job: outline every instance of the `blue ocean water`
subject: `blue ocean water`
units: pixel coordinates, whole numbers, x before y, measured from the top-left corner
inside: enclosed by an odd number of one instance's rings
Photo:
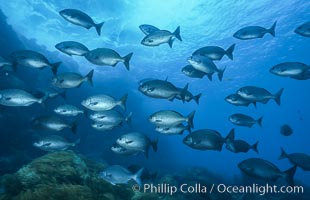
[[[0,8],[3,14],[1,21],[3,35],[0,39],[0,56],[7,57],[13,51],[23,49],[31,49],[42,53],[54,61],[63,61],[59,72],[75,71],[83,75],[94,69],[94,87],[84,83],[80,88],[68,89],[66,102],[80,107],[81,101],[91,95],[103,93],[111,95],[118,99],[128,92],[127,113],[133,112],[132,125],[122,127],[106,133],[101,133],[91,128],[89,119],[82,116],[78,118],[78,132],[75,136],[69,131],[64,131],[62,135],[72,140],[81,138],[81,142],[74,151],[109,164],[131,165],[136,164],[161,173],[170,173],[194,166],[202,166],[231,182],[241,173],[237,165],[240,161],[252,157],[259,157],[270,161],[284,171],[292,166],[288,160],[278,160],[281,146],[289,153],[297,152],[310,154],[309,143],[310,118],[309,105],[310,97],[309,88],[310,84],[309,80],[302,81],[273,75],[268,71],[271,67],[281,62],[296,61],[309,64],[309,38],[303,37],[294,33],[294,29],[301,24],[308,21],[310,17],[310,2],[301,0],[281,1],[261,0],[251,1],[206,1],[200,0],[142,1],[102,1],[98,0],[80,1],[35,0],[31,1],[6,1],[0,0]],[[235,154],[224,149],[220,152],[212,151],[200,151],[189,148],[182,141],[186,134],[173,136],[160,135],[154,131],[154,126],[146,120],[152,113],[164,109],[176,110],[186,116],[195,109],[196,113],[194,120],[195,130],[207,128],[217,130],[225,137],[233,127],[236,132],[236,137],[253,144],[258,141],[259,155],[252,150],[245,154]],[[41,133],[29,129],[28,122],[33,117],[45,113],[53,114],[53,108],[65,102],[58,98],[49,103],[46,110],[37,105],[24,108],[2,108],[6,114],[10,115],[9,120],[1,122],[1,155],[7,157],[18,154],[27,162],[45,153],[32,147],[33,140]],[[187,58],[197,49],[204,46],[213,45],[227,49],[231,44],[236,44],[233,61],[226,57],[214,63],[220,68],[226,67],[222,83],[214,76],[212,83],[207,78],[199,79],[188,78],[180,70],[188,63]],[[89,63],[84,57],[68,56],[54,49],[55,44],[69,40],[78,41],[90,49],[101,48],[111,48],[123,55],[133,52],[129,71],[120,63],[116,67],[98,66]],[[182,89],[189,82],[189,90],[195,95],[202,92],[199,106],[194,101],[184,104],[180,101],[170,101],[150,98],[138,91],[138,82],[146,78],[166,79]],[[152,139],[159,138],[158,152],[151,151],[148,159],[143,155],[124,157],[117,155],[110,151],[110,147],[120,135],[132,131],[146,133]],[[236,92],[239,88],[248,85],[253,85],[265,88],[272,93],[276,93],[280,88],[284,88],[280,107],[273,100],[265,104],[258,104],[256,109],[252,104],[248,107],[236,107],[225,102],[225,96]],[[173,32],[179,25],[183,42],[175,40],[172,49],[166,44],[155,47],[148,47],[140,44],[144,35],[139,29],[140,24],[150,24]],[[105,21],[100,37],[93,28],[89,30],[70,24],[61,17],[58,12],[66,7],[82,10],[87,13],[98,23]],[[48,86],[53,76],[49,69],[37,70],[18,69],[17,76],[24,82],[19,84],[30,91]],[[233,34],[242,27],[256,25],[268,28],[277,20],[275,38],[268,34],[259,39],[244,41],[234,38]],[[251,128],[234,126],[228,119],[230,115],[238,112],[250,115],[256,119],[263,116],[263,127],[255,125]],[[299,180],[302,184],[310,186],[310,173],[297,168],[295,180]],[[284,124],[289,124],[295,132],[288,138],[280,134],[280,127]],[[5,172],[15,172],[15,167],[11,169],[1,169]],[[17,169],[21,166],[16,164]]]

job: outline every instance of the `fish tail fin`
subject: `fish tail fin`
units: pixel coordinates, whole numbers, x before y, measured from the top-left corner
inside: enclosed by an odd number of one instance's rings
[[[155,139],[155,140],[151,142],[151,145],[155,153],[156,151],[157,153],[158,147],[158,138]]]
[[[294,183],[294,176],[296,172],[297,167],[295,164],[294,166],[283,172],[284,176],[284,178],[288,184],[288,185],[292,186],[296,185]]]
[[[80,141],[80,138],[76,140],[72,145],[73,147],[80,143],[81,139]]]
[[[129,62],[133,54],[134,53],[129,53],[129,54],[124,57],[123,56],[124,64],[125,66],[128,71],[129,71],[130,67]]]
[[[281,102],[280,99],[283,92],[283,88],[282,88],[274,95],[274,99],[277,104],[280,105]]]
[[[125,94],[119,101],[118,105],[124,110],[126,110],[126,103],[128,95],[129,94]]]
[[[54,63],[49,65],[51,65],[51,69],[54,75],[56,75],[59,67],[62,62],[58,62]]]
[[[251,146],[251,150],[252,149],[257,153],[259,153],[258,149],[258,145],[259,141],[256,142],[256,143]]]
[[[187,121],[190,128],[194,128],[194,124],[193,121],[195,114],[196,111],[192,111],[187,117]]]
[[[261,117],[257,120],[258,125],[261,127],[262,127],[262,124],[263,116]]]
[[[226,55],[232,60],[233,60],[233,53],[235,46],[235,44],[232,44],[226,51]]]
[[[85,76],[85,80],[87,80],[92,87],[93,85],[93,79],[92,81],[93,77],[94,69],[93,69]]]
[[[133,114],[131,111],[125,119],[126,122],[130,125],[131,125],[132,114]]]
[[[144,169],[145,168],[141,168],[135,175],[134,173],[133,180],[140,186],[142,186],[142,182],[141,177],[143,173]]]
[[[104,23],[105,22],[100,22],[102,23],[95,24],[94,26],[96,30],[98,35],[100,36],[101,34],[101,29]]]
[[[193,98],[197,105],[199,105],[199,100],[202,94],[203,93],[199,93],[199,94],[193,97]]]
[[[278,159],[280,160],[283,159],[287,158],[289,156],[287,154],[281,146],[281,154]]]
[[[64,99],[66,99],[66,95],[67,91],[66,90],[60,93],[58,94]]]
[[[182,39],[180,33],[180,26],[178,26],[174,32],[173,31],[173,35],[179,40],[182,41]]]
[[[181,91],[180,95],[183,103],[185,102],[185,98],[187,91],[188,93],[188,88],[189,84],[187,83],[186,85]]]
[[[257,106],[256,102],[252,102],[252,104],[253,104],[256,109],[257,107]]]
[[[235,137],[235,130],[236,129],[232,128],[229,133],[224,139],[225,143],[228,143],[234,141]]]
[[[46,108],[46,102],[48,98],[48,94],[45,94],[43,97],[38,100],[38,103],[41,104],[43,108]]]
[[[73,121],[73,124],[71,126],[71,131],[74,133],[72,134],[76,134],[77,130],[77,129],[78,124],[76,120],[74,123]]]
[[[223,75],[226,68],[226,67],[222,69],[219,69],[218,72],[218,77],[220,81],[222,81]]]
[[[273,37],[275,37],[275,29],[277,22],[276,20],[270,29],[268,29],[268,31]]]
[[[206,74],[209,80],[212,81],[212,79],[213,73],[210,73]]]

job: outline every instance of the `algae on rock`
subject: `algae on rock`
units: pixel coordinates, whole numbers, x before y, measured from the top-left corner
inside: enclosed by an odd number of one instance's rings
[[[7,175],[3,177],[2,184],[4,187],[5,195],[0,198],[2,200],[40,200],[44,199],[49,200],[112,200],[122,200],[131,199],[134,194],[129,186],[124,185],[120,186],[113,186],[109,183],[98,177],[99,172],[103,169],[104,166],[100,164],[95,164],[82,156],[78,155],[71,151],[60,151],[58,152],[50,153],[36,159],[27,165],[23,167],[14,174]]]

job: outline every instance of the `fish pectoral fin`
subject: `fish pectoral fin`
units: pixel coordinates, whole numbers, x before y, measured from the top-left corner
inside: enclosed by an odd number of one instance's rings
[[[129,144],[133,142],[131,139],[130,141],[126,141],[126,144]]]
[[[192,143],[195,145],[202,143],[201,142],[201,140],[199,140]]]
[[[90,105],[97,105],[99,103],[97,102],[94,102],[90,103]]]
[[[156,119],[155,122],[162,122],[162,120],[158,119]]]
[[[51,143],[47,143],[43,145],[41,146],[43,147],[47,147],[51,145]]]
[[[248,167],[244,169],[248,172],[250,172],[254,171],[254,169],[249,167]]]
[[[153,87],[151,88],[150,88],[146,91],[151,92],[155,90],[155,88]]]

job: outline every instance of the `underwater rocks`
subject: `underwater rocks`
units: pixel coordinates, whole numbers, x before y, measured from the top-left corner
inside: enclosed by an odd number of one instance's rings
[[[40,200],[44,199],[55,200],[90,200],[123,199],[131,199],[133,193],[130,187],[124,186],[120,187],[114,186],[98,177],[98,174],[103,168],[102,164],[92,162],[70,151],[59,151],[61,152],[50,153],[34,160],[30,163],[19,170],[14,174],[5,175],[1,180],[5,193],[0,198],[2,200]]]

